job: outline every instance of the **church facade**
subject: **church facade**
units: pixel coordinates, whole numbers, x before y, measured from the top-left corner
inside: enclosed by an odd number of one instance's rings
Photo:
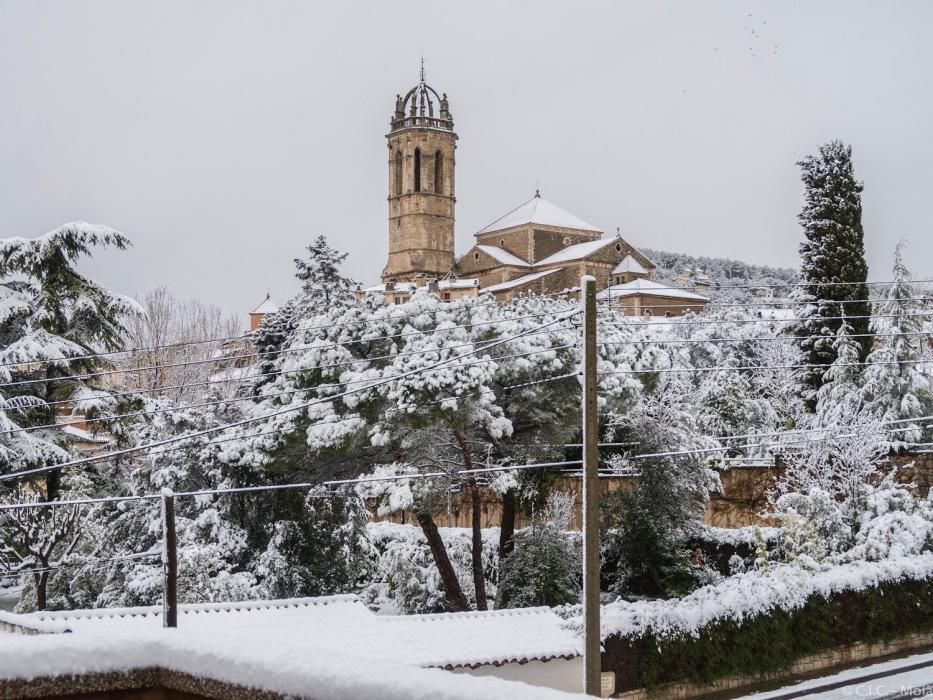
[[[420,82],[403,96],[397,96],[387,138],[389,253],[380,284],[358,291],[358,296],[384,295],[389,303],[402,303],[421,288],[451,300],[490,291],[499,301],[530,293],[553,295],[576,289],[583,274],[596,276],[599,288],[626,288],[640,280],[653,281],[656,265],[619,235],[606,236],[604,231],[542,197],[539,193],[474,234],[475,244],[458,258],[454,251],[456,134],[447,94],[440,94],[424,82],[423,71]]]

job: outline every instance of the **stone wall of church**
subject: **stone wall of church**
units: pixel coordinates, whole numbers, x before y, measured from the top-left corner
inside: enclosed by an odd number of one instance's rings
[[[519,227],[477,236],[476,244],[495,246],[503,249],[529,263],[532,252],[531,236],[532,232],[529,227]]]
[[[597,232],[591,232],[555,227],[549,227],[543,228],[537,227],[532,230],[531,241],[530,262],[539,262],[571,245],[600,239],[601,234]]]

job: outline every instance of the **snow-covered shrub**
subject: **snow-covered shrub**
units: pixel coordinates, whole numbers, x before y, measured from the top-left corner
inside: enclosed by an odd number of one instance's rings
[[[376,567],[369,582],[360,593],[370,606],[383,611],[406,614],[441,612],[449,609],[439,574],[424,534],[419,527],[385,522],[369,523],[366,529],[375,551]],[[472,567],[472,531],[464,528],[438,528],[457,576],[465,591],[471,591]],[[487,589],[491,596],[495,596],[499,570],[498,548],[500,532],[498,528],[486,528],[482,530],[483,542],[482,557]]]
[[[848,548],[852,543],[852,529],[846,519],[839,502],[823,489],[814,486],[807,494],[787,493],[778,498],[776,506],[781,514],[783,526],[779,549],[780,554],[785,560],[796,562],[808,568],[816,568],[817,563]]]
[[[517,532],[512,539],[513,549],[501,563],[496,603],[496,608],[504,608],[563,605],[576,601],[582,585],[580,539],[579,534],[568,532],[566,528],[572,516],[575,498],[574,494],[553,490],[546,498],[544,506],[536,516],[532,525]]]
[[[865,510],[860,517],[860,526],[856,535],[855,544],[845,555],[852,560],[877,560],[914,555],[933,549],[933,504],[930,500],[917,498],[915,494],[903,488],[883,488],[868,496]]]
[[[262,598],[283,598],[328,595],[347,592],[356,588],[372,567],[371,546],[368,540],[365,525],[367,515],[361,501],[355,494],[346,492],[330,494],[320,486],[309,493],[295,519],[277,521],[267,547],[258,559],[257,574],[261,579],[259,588]]]

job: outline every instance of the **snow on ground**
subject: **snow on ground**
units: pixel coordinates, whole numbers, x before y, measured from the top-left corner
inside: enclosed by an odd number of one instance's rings
[[[749,695],[743,700],[778,700],[789,696],[826,699],[849,698],[874,698],[902,694],[917,697],[933,695],[933,690],[925,690],[933,681],[933,653],[926,653],[866,666],[861,666],[834,674],[793,684],[777,690]],[[911,667],[926,666],[921,668]]]

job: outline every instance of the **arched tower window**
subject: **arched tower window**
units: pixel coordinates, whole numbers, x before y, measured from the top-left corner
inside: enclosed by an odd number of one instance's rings
[[[416,148],[414,154],[414,192],[421,192],[421,153],[420,148]]]
[[[394,194],[399,197],[402,193],[402,165],[403,161],[401,152],[397,151],[395,156],[394,173],[394,182],[393,184]]]
[[[444,194],[443,183],[443,154],[439,150],[435,153],[434,164],[435,169],[434,178],[434,192],[438,194]]]

